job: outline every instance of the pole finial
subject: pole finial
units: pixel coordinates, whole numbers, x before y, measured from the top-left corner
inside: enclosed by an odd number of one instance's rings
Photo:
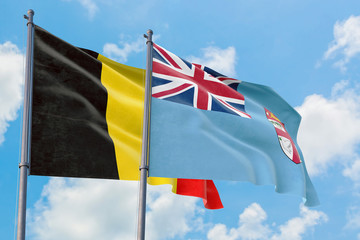
[[[34,11],[35,10],[29,9],[27,13],[29,14],[27,15],[34,15],[35,14]]]
[[[150,28],[147,32],[147,35],[145,34],[144,33],[144,37],[147,38],[146,45],[149,41],[151,45],[152,43],[152,38],[153,32]]]
[[[24,18],[28,20],[27,25],[31,24],[32,26],[33,24],[33,17],[35,13],[34,14],[34,10],[30,9],[27,11],[28,15],[29,16],[24,15]]]

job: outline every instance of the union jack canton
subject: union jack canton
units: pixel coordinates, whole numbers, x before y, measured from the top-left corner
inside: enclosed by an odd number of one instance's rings
[[[159,46],[154,43],[153,60],[152,97],[167,100],[191,106],[203,110],[225,112],[247,118],[251,118],[251,116],[245,112],[245,100],[243,95],[235,90],[240,81],[235,79],[229,78],[207,67],[197,64],[193,64],[188,62]]]

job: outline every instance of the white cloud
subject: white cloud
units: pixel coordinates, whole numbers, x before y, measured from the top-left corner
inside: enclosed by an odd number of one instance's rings
[[[218,72],[228,76],[231,77],[235,77],[236,75],[235,67],[236,61],[236,50],[235,48],[231,46],[225,49],[221,49],[217,47],[211,46],[206,48],[202,49],[202,52],[203,56],[199,57],[197,57],[191,56],[186,59],[191,62],[200,64],[205,65],[213,69]]]
[[[239,230],[238,235],[241,239],[260,239],[264,238],[265,240],[266,236],[270,233],[270,231],[267,225],[263,225],[263,222],[267,219],[267,215],[265,211],[263,210],[259,204],[255,203],[254,203],[247,208],[246,208],[242,214],[240,214],[239,219],[239,226],[241,226],[237,229]]]
[[[106,43],[103,48],[103,50],[104,54],[108,56],[110,58],[123,63],[127,62],[128,57],[132,52],[138,53],[144,51],[146,47],[145,40],[144,38],[139,38],[135,41],[129,43],[121,41],[120,44],[122,45],[121,49],[117,44],[111,43]]]
[[[254,203],[247,207],[239,217],[239,226],[236,228],[231,228],[229,231],[226,226],[222,224],[217,224],[209,231],[207,236],[209,240],[263,240],[267,239],[276,240],[286,240],[290,239],[295,240],[301,240],[303,235],[307,233],[307,231],[312,230],[314,226],[322,223],[328,220],[327,216],[323,212],[309,209],[302,205],[300,207],[300,216],[291,219],[284,224],[273,230],[267,225],[264,223],[267,218],[267,214],[258,203]],[[272,226],[276,226],[274,223]]]
[[[220,240],[224,239],[228,240],[245,239],[249,240],[264,239],[268,239],[268,235],[270,234],[270,230],[268,226],[263,223],[267,218],[266,212],[262,209],[260,205],[256,203],[254,203],[247,207],[244,211],[239,217],[239,228],[232,228],[228,231],[225,225],[221,224],[217,224],[209,231],[207,236],[209,240]]]
[[[303,152],[308,171],[312,175],[317,175],[326,171],[328,167],[337,163],[348,164],[353,165],[358,158],[356,150],[360,143],[360,101],[359,86],[350,87],[348,81],[342,81],[334,85],[331,97],[327,98],[321,95],[315,94],[308,96],[300,107],[296,108],[302,117],[298,138],[299,144]],[[352,175],[352,171],[348,170],[343,174]]]
[[[88,17],[92,20],[99,9],[97,5],[94,0],[75,0],[80,3],[80,5],[86,9],[88,14]],[[68,1],[69,2],[73,0],[62,0],[64,1]]]
[[[312,229],[314,226],[328,221],[328,218],[326,214],[320,211],[310,210],[304,206],[300,206],[300,217],[296,217],[288,221],[283,225],[279,226],[280,233],[272,236],[271,240],[289,240],[287,239],[296,240],[301,240],[303,235],[308,231]]]
[[[232,228],[229,232],[225,224],[217,224],[208,232],[207,237],[210,240],[235,240],[237,237],[237,233],[236,229]]]
[[[343,171],[343,175],[349,178],[354,181],[356,186],[358,187],[360,184],[360,158],[357,159],[351,163],[349,167],[345,168]]]
[[[339,68],[343,71],[346,71],[346,65],[350,60],[352,58],[360,53],[360,16],[350,16],[349,18],[343,21],[337,21],[334,26],[334,39],[327,50],[324,55],[325,60],[336,57],[336,56],[341,55],[341,57],[334,65]]]
[[[89,17],[92,19],[95,15],[98,10],[98,8],[96,4],[93,0],[78,0],[78,1],[88,12]]]
[[[351,206],[347,211],[346,217],[347,219],[347,223],[345,226],[346,229],[360,229],[360,207],[356,206]]]
[[[201,229],[202,227],[202,218],[200,217],[204,211],[200,208],[196,208],[196,202],[200,199],[192,197],[178,196],[172,193],[171,192],[171,186],[149,186],[148,208],[147,217],[147,228],[152,230],[148,232],[147,239],[164,239],[184,236],[187,233],[192,230]]]
[[[17,117],[17,111],[19,110],[22,100],[22,95],[24,58],[22,54],[16,45],[10,42],[6,42],[0,45],[0,110],[0,145],[4,140],[4,135],[9,125],[9,122],[15,120]]]
[[[111,240],[120,239],[125,240],[136,239],[138,198],[138,182],[83,179],[52,178],[43,190],[41,198],[29,212],[29,231],[30,239],[45,240],[65,239],[70,240],[93,240],[104,239]],[[197,199],[189,197],[175,196],[168,186],[149,187],[148,196],[148,206],[146,234],[147,239],[165,239],[172,237],[181,236],[192,230],[201,223],[195,216]]]
[[[54,240],[66,239],[70,240],[74,239],[134,239],[136,235],[136,216],[137,200],[136,196],[137,190],[137,183],[133,182],[107,181],[76,179],[66,180],[63,178],[55,178],[50,180],[43,190],[41,199],[36,203],[35,208],[30,211],[29,217],[32,221],[29,223],[32,239],[50,239]]]

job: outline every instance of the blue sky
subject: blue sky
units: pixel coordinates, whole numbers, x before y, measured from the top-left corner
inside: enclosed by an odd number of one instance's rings
[[[22,17],[30,7],[35,10],[34,23],[74,45],[94,50],[122,63],[145,69],[145,45],[142,35],[150,28],[154,31],[156,42],[181,57],[202,63],[228,75],[245,81],[269,85],[299,111],[303,118],[298,136],[298,142],[304,154],[306,165],[319,196],[322,205],[312,208],[304,208],[298,196],[275,193],[273,186],[256,186],[246,183],[216,181],[225,209],[213,211],[204,209],[201,200],[171,194],[168,186],[150,187],[148,192],[147,239],[207,239],[211,240],[270,239],[360,239],[360,25],[360,2],[355,0],[341,1],[297,1],[293,0],[257,1],[186,1],[64,0],[42,1],[38,0],[16,1],[5,0],[0,2],[1,16],[0,43],[0,236],[4,239],[14,239],[22,113],[22,93],[24,57],[26,42],[26,22]],[[53,178],[30,176],[28,187],[28,210],[27,229],[28,239],[136,239],[136,226],[138,182]]]

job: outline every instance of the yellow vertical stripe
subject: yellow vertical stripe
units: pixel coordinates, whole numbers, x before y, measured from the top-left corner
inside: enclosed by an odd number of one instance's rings
[[[141,150],[141,129],[142,123],[144,91],[143,83],[144,70],[131,67],[117,63],[100,55],[97,57],[103,64],[102,68],[101,81],[108,91],[108,98],[106,116],[109,134],[113,141],[115,146],[115,152],[118,170],[120,179],[129,180],[137,180],[139,177],[139,162]]]
[[[106,115],[106,119],[108,126],[108,132],[114,143],[115,147],[115,152],[119,176],[121,180],[139,180],[139,169],[141,154],[141,144],[144,94],[144,88],[145,70],[124,65],[111,60],[99,54],[98,59],[103,63],[102,68],[101,81],[108,92],[108,98]],[[147,182],[152,185],[171,184],[173,187],[172,191],[176,193],[177,184],[177,179],[149,177]]]

